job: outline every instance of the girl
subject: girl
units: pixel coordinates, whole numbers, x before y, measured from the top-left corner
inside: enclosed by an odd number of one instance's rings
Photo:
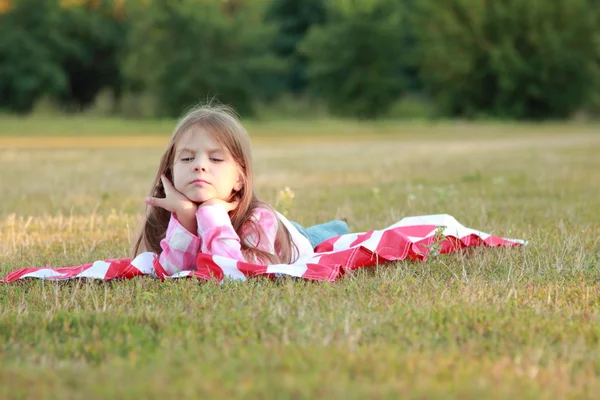
[[[141,233],[134,247],[134,256],[144,251],[150,251],[158,254],[160,263],[169,274],[194,268],[198,251],[262,265],[270,264],[291,263],[304,256],[313,254],[313,248],[309,240],[284,217],[259,200],[254,193],[252,160],[249,136],[230,108],[223,106],[209,106],[192,109],[179,121],[163,154],[150,196],[146,198],[147,212]]]

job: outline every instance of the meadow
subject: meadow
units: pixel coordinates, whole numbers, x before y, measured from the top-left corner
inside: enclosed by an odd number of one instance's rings
[[[406,216],[448,213],[464,225],[500,236],[528,240],[526,248],[479,249],[437,257],[425,262],[398,262],[351,273],[335,283],[258,279],[220,284],[189,279],[164,282],[147,278],[111,282],[79,281],[56,283],[34,280],[0,285],[0,398],[58,398],[62,399],[202,397],[313,398],[446,398],[593,399],[600,393],[600,125],[578,123],[535,124],[444,122],[356,122],[321,119],[314,121],[250,121],[246,124],[253,139],[257,193],[293,220],[308,225],[344,217],[353,232],[382,228]],[[43,265],[66,266],[129,255],[147,192],[174,122],[170,121],[145,122],[77,117],[43,117],[21,118],[1,116],[0,127],[0,277],[18,268]]]

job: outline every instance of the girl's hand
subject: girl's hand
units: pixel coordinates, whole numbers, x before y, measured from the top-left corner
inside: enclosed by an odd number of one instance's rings
[[[175,214],[179,217],[190,214],[194,215],[197,209],[197,205],[176,189],[167,177],[164,174],[160,176],[165,192],[166,198],[148,197],[145,200],[146,204],[156,207],[160,207]]]
[[[199,207],[209,206],[212,205],[219,204],[223,205],[226,211],[229,212],[235,210],[237,207],[239,202],[238,201],[228,202],[217,198],[213,198],[201,203]]]

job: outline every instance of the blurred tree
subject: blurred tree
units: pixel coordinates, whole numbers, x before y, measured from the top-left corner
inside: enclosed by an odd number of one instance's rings
[[[327,11],[327,21],[324,25],[312,27],[300,48],[309,60],[308,74],[312,89],[324,98],[333,112],[343,115],[361,118],[374,118],[385,114],[393,102],[403,91],[406,84],[400,72],[405,68],[408,56],[404,50],[404,16],[402,2],[397,0],[333,0],[329,5]]]
[[[296,94],[305,91],[308,81],[306,74],[307,64],[306,57],[298,51],[297,46],[301,43],[310,27],[316,24],[322,24],[325,20],[325,9],[324,0],[273,0],[265,16],[266,20],[278,25],[278,34],[274,37],[273,48],[276,54],[286,60],[290,71],[285,77],[284,87]]]
[[[0,16],[0,107],[19,112],[29,112],[39,98],[45,96],[55,98],[70,109],[78,110],[92,103],[99,90],[108,86],[118,90],[120,80],[118,57],[125,25],[115,14],[114,0],[46,0],[41,2],[34,0],[12,0],[11,4]]]
[[[592,94],[586,111],[593,117],[600,120],[600,80],[599,78],[592,90]],[[595,21],[596,26],[600,27],[600,1],[593,2],[594,6],[594,10],[593,10],[596,22]],[[596,54],[597,58],[597,65],[600,65],[600,34],[595,36],[595,41],[597,50]]]
[[[253,113],[253,100],[262,96],[266,86],[265,79],[282,71],[282,64],[269,49],[275,30],[262,22],[264,9],[260,3],[237,1],[233,4],[226,2],[183,0],[176,2],[165,0],[155,0],[135,8],[135,15],[130,15],[133,23],[128,40],[124,71],[133,90],[150,92],[159,102],[159,113],[171,116],[179,116],[183,110],[198,102],[214,96],[222,102],[233,105],[241,114]]]
[[[29,112],[40,97],[54,95],[64,91],[68,84],[67,76],[62,68],[63,55],[71,50],[74,45],[72,41],[61,28],[62,22],[60,10],[56,1],[48,0],[42,2],[35,0],[13,0],[11,5],[0,16],[0,107],[12,111],[22,113]]]
[[[0,13],[4,13],[9,11],[12,7],[11,2],[10,0],[0,0]]]
[[[67,76],[68,82],[67,89],[61,93],[59,99],[67,107],[73,109],[81,109],[91,104],[100,90],[104,88],[110,88],[118,96],[121,88],[120,59],[128,22],[117,11],[114,0],[80,0],[79,4],[63,9],[64,19],[62,28],[65,32],[76,44],[70,53],[64,55],[63,70]]]
[[[493,1],[469,0],[420,0],[414,15],[413,26],[419,42],[419,61],[422,79],[436,99],[445,114],[471,117],[487,116],[536,119],[554,117],[565,117],[585,104],[599,80],[599,53],[598,38],[600,27],[592,4],[594,0],[515,0]]]

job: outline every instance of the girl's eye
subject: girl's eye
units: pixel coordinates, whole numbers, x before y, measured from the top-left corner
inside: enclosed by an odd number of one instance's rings
[[[224,161],[222,159],[211,157],[213,158],[210,158],[211,161],[216,162],[220,162]]]
[[[181,161],[184,162],[190,162],[195,158],[191,157],[184,157],[186,158],[181,158]]]

